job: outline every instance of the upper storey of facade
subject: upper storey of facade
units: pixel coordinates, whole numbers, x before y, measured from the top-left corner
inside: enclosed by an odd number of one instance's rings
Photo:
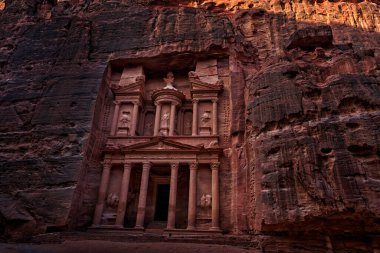
[[[130,145],[149,141],[153,137],[165,137],[179,143],[195,146],[202,146],[207,148],[218,147],[219,128],[218,123],[218,103],[223,90],[223,81],[218,77],[217,60],[212,59],[196,62],[195,71],[175,73],[171,72],[161,73],[154,75],[147,76],[142,65],[123,68],[119,81],[110,83],[114,98],[114,109],[112,117],[112,124],[107,144],[109,148],[126,144]]]

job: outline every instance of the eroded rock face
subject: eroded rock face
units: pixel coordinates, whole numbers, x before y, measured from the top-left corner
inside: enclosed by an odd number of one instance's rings
[[[179,66],[190,59],[222,54],[229,55],[228,66],[219,69],[228,69],[231,87],[230,116],[230,147],[223,150],[231,168],[223,180],[230,181],[226,193],[230,200],[222,204],[230,224],[226,229],[231,233],[255,233],[265,252],[290,251],[298,245],[308,245],[311,252],[359,250],[374,252],[379,249],[378,242],[380,206],[379,141],[380,107],[380,26],[378,1],[203,1],[199,2],[179,1],[34,1],[6,1],[0,4],[0,113],[1,117],[0,152],[0,221],[4,224],[3,237],[19,239],[38,233],[91,225],[100,177],[101,148],[104,144],[106,124],[101,118],[110,108],[108,100],[112,95],[102,85],[107,75],[110,61],[116,66],[132,62],[150,62],[150,67],[166,71]],[[300,242],[295,234],[305,232],[311,235],[309,241]],[[287,236],[276,237],[273,232]]]

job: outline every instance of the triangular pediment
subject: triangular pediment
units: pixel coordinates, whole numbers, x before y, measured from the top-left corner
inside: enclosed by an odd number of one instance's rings
[[[164,150],[171,151],[196,151],[200,149],[201,148],[197,147],[170,140],[166,140],[162,138],[158,138],[147,142],[135,144],[130,146],[126,147],[127,150],[132,151],[166,151]]]

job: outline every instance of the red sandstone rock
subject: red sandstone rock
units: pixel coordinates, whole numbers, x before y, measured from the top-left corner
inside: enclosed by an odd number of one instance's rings
[[[0,220],[4,227],[3,236],[16,239],[28,237],[35,233],[89,226],[92,222],[100,180],[102,152],[108,133],[104,116],[110,113],[112,95],[103,82],[118,82],[110,73],[127,65],[145,64],[150,72],[184,71],[199,59],[212,58],[217,54],[222,59],[217,62],[217,74],[232,84],[223,93],[223,116],[219,120],[225,130],[219,140],[224,150],[221,175],[222,199],[220,206],[222,227],[226,232],[262,234],[255,238],[266,252],[291,251],[303,248],[305,252],[348,252],[376,252],[380,247],[378,243],[380,206],[379,159],[380,40],[379,1],[203,1],[199,2],[177,1],[166,2],[152,1],[96,1],[18,1],[5,1],[5,9],[0,8],[0,169]],[[309,234],[302,240],[297,234]]]

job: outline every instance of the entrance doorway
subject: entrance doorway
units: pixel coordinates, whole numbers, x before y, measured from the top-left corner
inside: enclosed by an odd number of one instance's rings
[[[157,221],[167,221],[168,211],[169,200],[170,184],[159,184],[157,185],[156,204],[154,220]]]

